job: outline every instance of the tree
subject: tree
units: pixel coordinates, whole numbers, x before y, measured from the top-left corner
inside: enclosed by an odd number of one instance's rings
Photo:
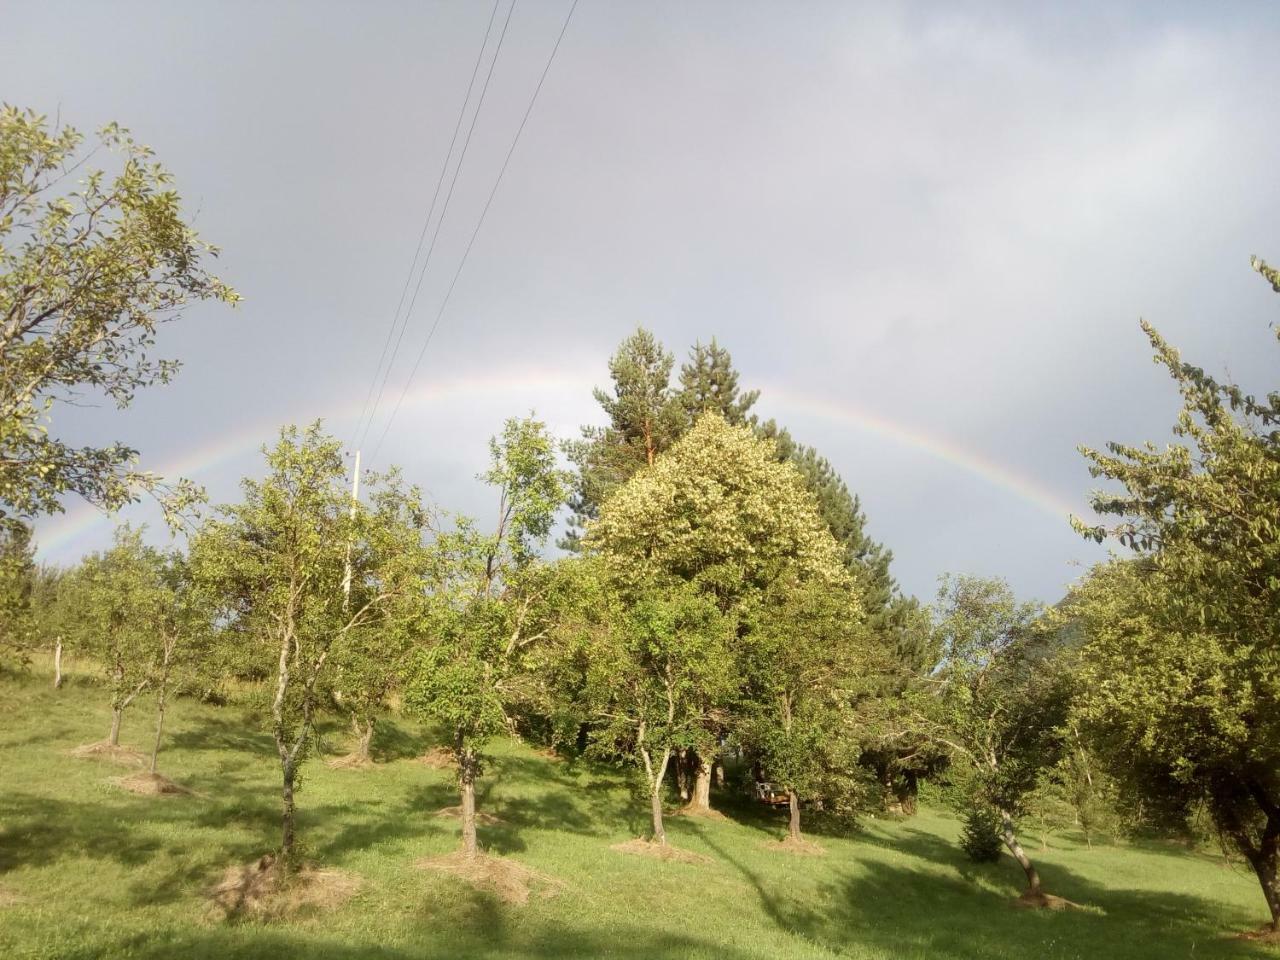
[[[1081,588],[1078,603],[1087,620],[1079,711],[1090,736],[1125,790],[1172,814],[1204,803],[1223,839],[1247,860],[1259,880],[1275,931],[1280,923],[1280,616],[1280,391],[1259,398],[1188,363],[1148,324],[1142,323],[1157,362],[1169,372],[1183,401],[1174,429],[1175,442],[1162,448],[1109,443],[1105,451],[1081,448],[1094,475],[1110,481],[1119,492],[1095,492],[1092,507],[1102,515],[1120,518],[1112,527],[1075,524],[1087,537],[1114,538],[1140,555],[1141,563],[1115,562],[1099,569]],[[1280,293],[1280,273],[1255,257],[1253,267]]]
[[[825,799],[830,810],[848,812],[856,803],[862,788],[859,703],[874,690],[873,678],[877,671],[855,596],[820,583],[797,585],[783,580],[766,593],[747,641],[743,670],[747,677],[740,737],[770,779],[785,788],[789,802],[789,837],[794,843],[801,840],[801,801]]]
[[[37,574],[30,528],[25,523],[0,523],[0,651],[9,659],[24,663],[34,627],[33,595],[36,585]]]
[[[341,711],[349,718],[355,739],[354,750],[341,763],[360,766],[371,762],[371,748],[377,720],[387,712],[387,701],[402,679],[408,658],[419,636],[419,622],[407,616],[389,617],[374,615],[350,630],[342,643],[335,646],[330,657],[331,669],[323,684]],[[395,513],[401,509],[402,481],[394,470],[387,475],[387,484],[382,488],[374,487],[370,494],[370,507],[376,513],[383,511],[393,523]],[[442,579],[440,554],[435,548],[428,548],[421,553],[424,592]],[[412,525],[429,529],[439,526],[426,514],[412,518]],[[420,609],[427,609],[425,595]]]
[[[1036,604],[1017,602],[1006,582],[969,577],[943,579],[934,616],[943,659],[929,691],[915,698],[915,718],[921,731],[951,751],[958,763],[951,772],[964,783],[970,804],[995,812],[1003,842],[1026,875],[1029,896],[1042,898],[1040,876],[1018,840],[1014,823],[1043,768],[1056,762],[1057,730],[1066,713],[1061,676],[1046,662],[1034,625],[1041,612]]]
[[[593,752],[632,759],[643,771],[650,810],[653,843],[666,845],[661,788],[674,751],[683,748],[708,753],[715,747],[708,706],[724,701],[736,688],[737,678],[731,648],[734,621],[722,612],[712,598],[687,581],[629,580],[624,584],[608,579],[602,588],[600,602],[589,612],[575,648],[587,665],[582,695],[585,715],[596,724],[591,735]]]
[[[820,582],[835,590],[852,589],[836,545],[794,466],[777,461],[773,443],[756,438],[749,427],[731,427],[716,413],[708,413],[650,468],[636,475],[607,501],[589,530],[585,546],[602,554],[619,583],[638,587],[651,583],[687,583],[712,598],[722,612],[745,630],[750,621],[744,614],[777,579],[790,579],[797,583]],[[707,801],[711,758],[702,755],[694,795],[694,808]],[[706,713],[727,712],[729,703],[706,704]]]
[[[691,428],[704,413],[716,412],[730,424],[736,426],[754,423],[754,417],[749,417],[748,412],[759,397],[759,390],[740,392],[738,386],[739,374],[733,366],[731,356],[713,337],[709,345],[697,342],[690,352],[689,361],[682,365],[679,376],[679,388],[674,397],[684,413],[684,429]]]
[[[221,599],[217,613],[225,638],[232,638],[275,662],[270,729],[277,748],[282,777],[282,859],[286,865],[295,860],[295,794],[299,772],[312,746],[315,722],[322,703],[320,683],[333,650],[356,631],[378,622],[388,629],[421,614],[423,513],[418,490],[404,487],[396,477],[367,476],[373,506],[352,502],[339,443],[324,435],[318,422],[304,429],[285,427],[275,447],[264,450],[268,473],[262,480],[243,480],[244,502],[223,507],[194,536],[190,552],[195,577],[207,594]]]
[[[583,427],[581,439],[567,445],[568,455],[579,469],[569,506],[574,513],[562,546],[576,550],[586,524],[596,516],[600,506],[616,488],[641,469],[654,463],[658,455],[674,442],[683,427],[683,409],[670,387],[673,358],[649,331],[640,328],[620,345],[608,364],[614,393],[595,388],[594,395],[610,421],[606,427]]]
[[[510,710],[527,696],[531,672],[525,668],[533,645],[546,638],[556,579],[537,556],[548,537],[568,488],[568,476],[557,467],[555,444],[544,423],[531,419],[506,421],[502,435],[490,440],[491,466],[482,478],[499,491],[498,525],[492,534],[481,533],[470,518],[457,518],[455,531],[440,537],[448,572],[422,622],[421,632],[428,640],[412,660],[404,702],[417,715],[443,724],[453,733],[453,748],[458,766],[462,821],[462,853],[469,858],[477,855],[475,784],[483,769],[479,752],[487,740],[499,732],[515,730]]]
[[[167,381],[177,372],[177,361],[151,358],[158,324],[174,319],[190,300],[238,301],[236,293],[204,269],[203,258],[218,254],[184,222],[171,176],[123,128],[111,123],[99,132],[100,145],[121,155],[120,170],[110,179],[103,170],[88,170],[73,191],[62,185],[85,161],[74,161],[84,137],[72,127],[50,129],[45,117],[5,105],[0,111],[0,368],[0,519],[62,511],[61,497],[69,492],[110,510],[136,497],[137,488],[156,490],[160,479],[137,470],[137,452],[124,444],[76,448],[48,433],[53,409],[88,392],[127,407],[138,389]],[[188,497],[191,488],[181,485],[175,493]]]
[[[59,619],[66,626],[72,643],[96,657],[105,672],[110,692],[112,719],[106,746],[117,749],[124,715],[142,691],[155,681],[155,667],[163,642],[158,636],[157,625],[162,623],[169,606],[164,575],[165,559],[159,551],[143,543],[143,530],[124,525],[116,529],[111,549],[91,555],[69,574],[57,598],[63,609]]]

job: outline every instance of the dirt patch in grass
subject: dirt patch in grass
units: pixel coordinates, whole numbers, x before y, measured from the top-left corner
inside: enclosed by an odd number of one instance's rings
[[[803,838],[797,839],[788,835],[785,839],[766,841],[760,845],[772,851],[787,853],[793,855],[816,856],[823,856],[827,852],[825,848],[814,842]]]
[[[610,849],[626,854],[644,856],[664,861],[697,864],[710,863],[710,858],[697,853],[667,844],[661,844],[642,839],[634,839],[625,842],[612,845]]]
[[[1014,907],[1022,909],[1044,909],[1054,911],[1081,909],[1081,905],[1055,895],[1038,892],[1026,891],[1011,902]]]
[[[506,823],[501,818],[487,812],[478,810],[475,815],[477,824],[488,825],[492,825]],[[462,809],[460,805],[443,807],[436,812],[436,816],[446,817],[460,820],[462,817]]]
[[[358,876],[344,871],[320,868],[310,864],[300,865],[287,872],[273,855],[268,854],[253,863],[228,867],[220,882],[208,892],[209,912],[213,919],[275,919],[306,912],[329,911],[343,904],[358,892],[362,882]]]
[[[127,791],[144,796],[189,796],[194,795],[192,790],[160,774],[144,771],[124,777],[112,778],[109,782]]]
[[[668,816],[689,817],[694,817],[717,822],[726,821],[730,819],[724,814],[714,808],[686,805],[671,812]]]
[[[512,860],[483,854],[468,858],[461,850],[447,855],[420,859],[414,864],[419,868],[453,876],[480,890],[492,893],[505,903],[521,905],[527,903],[533,894],[546,898],[556,896],[565,886],[562,881]]]
[[[146,755],[135,749],[119,745],[113,745],[106,740],[75,747],[70,751],[70,755],[78,759],[103,760],[130,765],[143,765],[146,761]]]
[[[326,766],[335,769],[370,769],[375,765],[371,758],[353,753],[326,760]]]
[[[1254,930],[1247,931],[1233,935],[1232,939],[1256,942],[1272,945],[1280,945],[1280,931],[1275,930],[1268,924]]]
[[[446,747],[437,746],[428,750],[418,758],[419,762],[432,769],[456,769],[456,759],[454,753]]]

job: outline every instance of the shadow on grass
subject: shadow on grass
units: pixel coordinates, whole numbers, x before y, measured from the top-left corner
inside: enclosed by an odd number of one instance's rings
[[[1046,958],[1124,958],[1128,960],[1167,960],[1171,957],[1275,957],[1267,948],[1230,939],[1231,933],[1256,927],[1262,918],[1196,896],[1103,887],[1057,865],[1043,870],[1046,889],[1084,907],[1060,912],[1017,910],[1011,903],[1023,888],[1021,871],[1008,858],[988,868],[970,864],[952,844],[923,831],[909,829],[899,842],[867,837],[876,845],[922,862],[920,868],[875,860],[858,860],[853,870],[839,870],[832,879],[798,896],[783,882],[765,876],[716,840],[712,831],[695,825],[690,829],[724,862],[737,870],[753,889],[763,911],[780,930],[835,950],[877,948],[889,955],[917,955],[950,960],[1015,957],[1031,953]],[[953,876],[936,870],[938,866],[955,868]]]
[[[437,958],[563,958],[585,960],[608,956],[620,960],[688,960],[692,958],[742,960],[760,955],[743,953],[714,940],[700,938],[681,932],[659,933],[644,928],[596,929],[553,923],[506,922],[511,912],[490,896],[474,892],[465,903],[456,904],[448,917],[422,923],[421,935],[410,949],[381,946],[364,941],[337,939],[322,934],[253,924],[182,931],[171,935],[141,934],[110,942],[70,947],[58,955],[65,960],[93,960],[105,956],[128,956],[137,960],[169,960],[175,956],[190,960],[275,960],[282,957],[304,957],[324,960],[433,960]]]

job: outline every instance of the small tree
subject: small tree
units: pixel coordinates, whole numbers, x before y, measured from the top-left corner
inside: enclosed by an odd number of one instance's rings
[[[342,763],[364,765],[372,762],[371,747],[377,722],[387,711],[389,698],[403,678],[407,660],[419,635],[419,622],[408,616],[383,617],[380,612],[346,633],[343,643],[335,646],[330,656],[331,669],[325,681],[327,691],[349,720],[355,740],[353,752]],[[370,493],[370,508],[376,513],[388,513],[387,522],[394,522],[394,514],[403,508],[399,500],[402,486],[397,471],[387,475],[388,484],[381,488],[375,486]],[[435,549],[423,549],[420,554],[424,581],[419,599],[419,610],[426,610],[426,591],[441,579],[441,558]],[[425,513],[413,520],[414,525],[433,528],[432,518]],[[399,605],[403,609],[408,600],[402,597]]]
[[[179,364],[150,358],[158,324],[173,319],[190,300],[237,301],[237,294],[203,268],[203,258],[217,254],[184,222],[170,176],[154,159],[151,151],[113,123],[99,131],[101,145],[121,156],[120,171],[111,179],[101,170],[86,170],[74,190],[63,186],[83,161],[74,160],[83,138],[73,127],[50,130],[45,117],[6,105],[0,109],[0,369],[0,519],[62,511],[62,495],[73,493],[109,509],[134,498],[136,488],[155,489],[159,478],[136,470],[137,452],[122,443],[78,449],[50,434],[48,427],[54,407],[87,392],[102,395],[124,408],[138,389],[170,380]]]
[[[1029,895],[1042,895],[1040,876],[1018,839],[1014,823],[1042,768],[1055,762],[1057,755],[1056,733],[1065,714],[1066,701],[1060,677],[1042,657],[1043,649],[1032,627],[1041,611],[1035,604],[1017,602],[1005,581],[966,577],[943,580],[934,616],[943,658],[930,689],[915,698],[915,716],[920,730],[953,752],[953,774],[964,781],[971,805],[989,807],[999,820],[1001,838],[1026,875]]]
[[[394,477],[384,482],[372,508],[352,503],[339,443],[323,434],[317,422],[303,431],[288,426],[275,447],[264,450],[269,474],[262,480],[243,480],[244,503],[224,507],[200,529],[191,546],[193,571],[207,594],[219,598],[223,631],[275,661],[270,727],[282,769],[282,858],[287,865],[295,859],[295,794],[299,772],[313,745],[314,725],[322,703],[320,683],[334,648],[354,632],[376,623],[387,625],[419,616],[422,587],[421,525],[424,517],[417,490],[404,488]],[[369,487],[378,492],[379,478],[370,478]]]
[[[60,618],[75,645],[97,659],[108,680],[112,717],[107,746],[118,747],[123,716],[139,694],[156,679],[155,668],[162,645],[159,628],[168,608],[163,554],[142,542],[143,530],[124,525],[116,529],[112,548],[89,556],[69,574],[56,599],[62,610]]]
[[[723,614],[713,600],[689,584],[678,582],[637,584],[633,581],[625,586],[602,584],[600,601],[577,636],[578,652],[585,662],[584,714],[597,724],[591,735],[596,752],[632,759],[643,771],[651,818],[653,843],[666,844],[662,800],[663,782],[674,751],[692,749],[707,753],[712,745],[707,705],[728,698],[738,683],[731,648],[734,622]]]
[[[796,842],[801,841],[801,800],[829,799],[828,808],[849,812],[858,806],[864,778],[859,764],[864,730],[858,708],[874,690],[875,667],[855,596],[816,583],[805,586],[781,584],[767,594],[747,644],[743,667],[746,678],[741,738],[771,780],[785,787],[789,801],[789,837]]]
[[[36,612],[33,608],[33,597],[37,583],[37,574],[30,528],[24,523],[0,521],[0,656],[13,663],[25,663],[35,625]],[[0,669],[6,665],[0,661]]]
[[[471,519],[458,518],[455,531],[439,538],[448,569],[419,628],[426,641],[410,662],[405,704],[419,716],[442,723],[451,731],[458,770],[462,820],[462,851],[467,858],[477,856],[475,784],[482,771],[480,751],[487,740],[502,731],[515,732],[511,709],[527,698],[531,672],[525,668],[533,645],[548,636],[549,599],[554,593],[554,576],[538,559],[568,489],[566,474],[558,468],[554,442],[542,421],[508,419],[501,436],[490,440],[491,466],[482,478],[499,491],[498,525],[492,534],[481,533]]]

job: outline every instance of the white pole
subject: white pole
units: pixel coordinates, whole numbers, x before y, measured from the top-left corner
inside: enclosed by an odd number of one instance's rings
[[[355,517],[359,494],[360,464],[360,451],[357,450],[355,456],[352,486],[352,500],[350,512],[351,519]],[[351,544],[348,543],[343,587],[344,591],[344,611],[349,603],[352,575],[351,550]]]

